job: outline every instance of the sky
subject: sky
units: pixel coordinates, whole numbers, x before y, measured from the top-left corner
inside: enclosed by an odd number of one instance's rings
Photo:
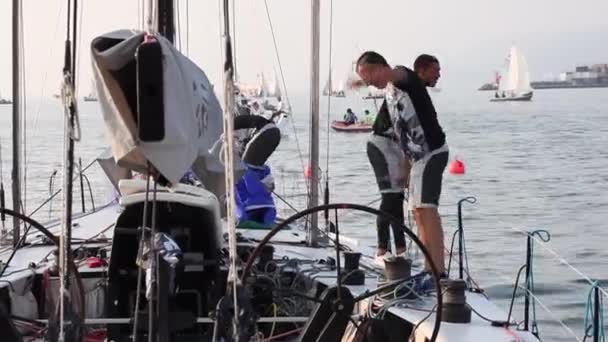
[[[338,78],[346,77],[353,61],[363,50],[376,50],[385,56],[390,63],[411,66],[416,56],[422,53],[436,54],[442,65],[442,78],[439,85],[443,88],[474,87],[493,79],[493,71],[501,69],[511,44],[516,44],[527,58],[532,80],[539,80],[573,68],[580,64],[608,63],[608,1],[604,0],[513,0],[507,1],[467,0],[321,0],[321,87],[327,77],[329,66],[329,24],[332,17],[332,66]],[[279,71],[265,8],[267,2],[275,34],[288,92],[294,94],[306,93],[309,86],[310,64],[310,0],[236,0],[236,57],[239,79],[254,83],[257,73]],[[65,34],[66,0],[23,0],[26,88],[28,96],[49,97],[59,89]],[[222,58],[218,0],[179,0],[181,49],[207,73],[213,83],[221,83]],[[91,86],[91,70],[88,46],[95,36],[117,29],[138,28],[140,0],[79,0],[82,9],[79,72],[80,96],[89,93]],[[8,97],[11,90],[11,0],[0,0],[0,35],[4,44],[0,58],[0,93]]]

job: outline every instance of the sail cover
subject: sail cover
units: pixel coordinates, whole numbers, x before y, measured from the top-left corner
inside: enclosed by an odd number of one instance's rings
[[[211,170],[224,169],[217,158],[210,155],[210,149],[219,138],[223,130],[222,123],[222,109],[206,74],[187,58],[174,48],[170,41],[159,35],[155,37],[160,46],[162,54],[162,118],[163,135],[154,141],[138,137],[137,62],[136,53],[144,41],[146,33],[129,30],[121,30],[108,33],[95,38],[91,43],[92,63],[99,100],[113,155],[119,166],[145,173],[148,161],[161,174],[173,184],[177,183],[197,159],[203,159],[207,168]],[[142,110],[141,117],[143,122],[147,113]]]

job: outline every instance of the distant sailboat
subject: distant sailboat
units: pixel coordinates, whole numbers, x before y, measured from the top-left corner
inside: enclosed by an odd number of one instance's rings
[[[84,101],[87,102],[94,102],[98,101],[96,94],[96,89],[94,81],[92,79],[91,84],[91,92],[87,95],[84,97]]]
[[[345,85],[343,80],[339,80],[338,82],[334,83],[335,78],[334,75],[333,70],[331,73],[331,77],[328,78],[323,89],[323,95],[325,96],[342,97],[346,97],[345,89]],[[337,84],[337,87],[334,87],[334,84]]]
[[[530,81],[527,61],[522,53],[516,46],[512,46],[509,55],[506,70],[498,80],[498,89],[490,100],[494,102],[505,101],[530,101],[533,95],[533,91],[530,85]]]
[[[1,94],[0,95],[0,105],[12,104],[12,100],[3,98]]]
[[[384,97],[384,91],[383,91],[372,86],[369,86],[368,89],[368,94],[364,96],[363,95],[363,99],[383,99]]]
[[[273,97],[278,98],[282,97],[282,94],[279,81],[277,77],[276,72],[273,77],[273,79],[268,89],[272,89],[267,95],[267,97]]]

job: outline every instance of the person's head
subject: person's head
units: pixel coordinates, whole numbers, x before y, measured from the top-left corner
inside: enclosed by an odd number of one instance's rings
[[[356,72],[367,85],[371,85],[379,89],[383,89],[391,80],[392,69],[383,56],[373,51],[366,51],[357,59],[356,66]]]
[[[438,59],[434,56],[426,54],[422,54],[415,59],[414,66],[414,70],[426,86],[430,87],[434,87],[440,77],[440,65]]]
[[[257,101],[255,102],[253,102],[252,107],[257,110],[259,107],[259,105]]]
[[[347,113],[352,113],[352,112],[351,108],[348,108],[347,111]]]
[[[365,115],[369,115],[370,114],[369,110],[366,110],[364,111]]]
[[[277,99],[278,102],[281,102],[282,100],[280,96],[278,96]]]

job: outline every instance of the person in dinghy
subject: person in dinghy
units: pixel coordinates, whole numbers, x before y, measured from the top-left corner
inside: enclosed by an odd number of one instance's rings
[[[343,118],[343,120],[346,125],[350,125],[355,124],[358,120],[357,116],[354,113],[351,108],[348,108]]]
[[[244,148],[241,154],[241,159],[245,168],[245,172],[235,185],[236,189],[235,197],[237,218],[240,225],[252,222],[267,227],[274,225],[277,214],[272,192],[274,191],[274,180],[270,168],[266,163],[268,159],[275,150],[280,141],[281,135],[272,118],[268,119],[258,115],[238,116],[234,119],[234,130],[254,129],[253,135],[244,142]]]

